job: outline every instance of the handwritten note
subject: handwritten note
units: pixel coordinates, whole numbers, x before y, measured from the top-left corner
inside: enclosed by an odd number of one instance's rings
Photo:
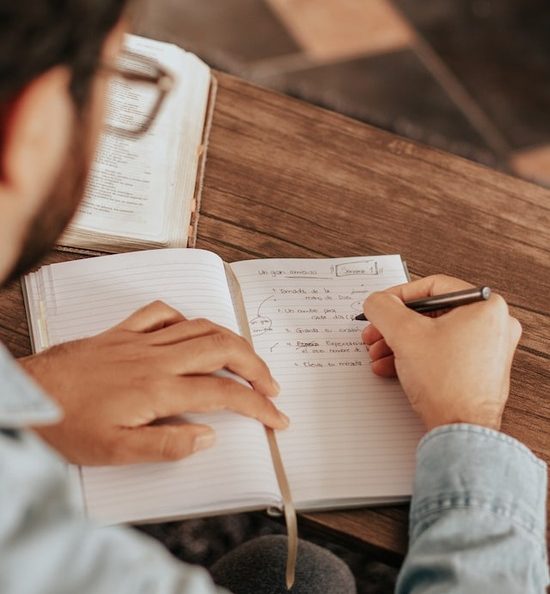
[[[360,335],[365,323],[354,320],[369,293],[407,280],[398,256],[320,260],[259,260],[236,263],[231,266],[240,282],[255,348],[270,366],[283,388],[276,404],[291,417],[291,427],[277,436],[297,508],[335,507],[405,497],[411,493],[415,447],[423,431],[397,381],[374,376]],[[39,348],[101,332],[154,299],[161,299],[190,317],[207,317],[238,332],[237,319],[222,260],[208,251],[175,249],[125,254],[52,265],[31,276],[33,312],[40,313],[43,329],[33,322],[34,339]],[[263,427],[252,419],[226,412],[208,415],[189,415],[189,419],[210,424],[217,432],[217,446],[180,462],[105,468],[84,468],[82,475],[87,508],[92,516],[105,521],[135,521],[279,504],[281,500]]]
[[[385,497],[401,497],[410,493],[414,466],[414,450],[423,430],[397,381],[378,378],[372,371],[366,349],[360,337],[365,323],[354,321],[355,316],[362,311],[362,302],[370,293],[407,281],[401,259],[397,256],[383,256],[375,258],[355,258],[324,260],[261,260],[236,263],[232,266],[240,282],[255,348],[269,364],[283,388],[277,404],[291,416],[291,428],[277,435],[295,500],[299,507],[310,507],[346,500]]]

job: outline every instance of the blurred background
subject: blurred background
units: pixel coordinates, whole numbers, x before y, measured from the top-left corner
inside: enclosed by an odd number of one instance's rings
[[[550,187],[550,0],[145,0],[136,31],[143,34],[175,43],[199,55],[211,66],[419,141]]]

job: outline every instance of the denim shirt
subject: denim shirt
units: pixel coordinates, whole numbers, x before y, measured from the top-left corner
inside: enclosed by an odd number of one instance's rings
[[[410,548],[398,581],[397,594],[489,594],[540,594],[548,581],[545,536],[546,467],[522,444],[497,432],[468,425],[452,425],[432,431],[424,438],[419,447],[410,525]],[[5,594],[125,593],[132,594],[221,594],[205,570],[179,563],[157,543],[124,527],[99,528],[82,515],[64,463],[57,454],[24,427],[55,422],[61,414],[57,407],[22,371],[0,344],[0,593]]]

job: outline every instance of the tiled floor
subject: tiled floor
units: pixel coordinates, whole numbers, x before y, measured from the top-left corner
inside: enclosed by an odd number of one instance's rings
[[[198,54],[214,66],[421,141],[550,185],[550,1],[542,0],[147,0],[138,31],[158,38],[169,39]]]
[[[267,0],[267,2],[307,55],[320,62],[337,60],[396,50],[409,46],[412,40],[413,32],[407,23],[386,0],[374,0],[359,2],[354,0],[282,0]]]

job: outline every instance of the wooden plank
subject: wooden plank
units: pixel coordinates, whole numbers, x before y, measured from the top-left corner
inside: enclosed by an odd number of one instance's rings
[[[300,525],[318,534],[324,534],[330,539],[339,541],[348,546],[359,547],[386,562],[395,565],[400,564],[407,547],[408,519],[408,506],[393,507],[389,508],[385,507],[369,509],[347,510],[300,514]]]
[[[206,213],[258,232],[266,237],[248,243],[247,248],[269,256],[293,255],[296,250],[288,247],[268,254],[260,250],[267,237],[289,241],[318,254],[337,255],[398,252],[406,257],[414,271],[423,276],[438,271],[464,276],[476,283],[486,282],[504,293],[514,304],[548,314],[550,224],[550,191],[500,174],[464,160],[402,140],[339,116],[250,86],[230,77],[223,77],[211,144],[204,207]]]

